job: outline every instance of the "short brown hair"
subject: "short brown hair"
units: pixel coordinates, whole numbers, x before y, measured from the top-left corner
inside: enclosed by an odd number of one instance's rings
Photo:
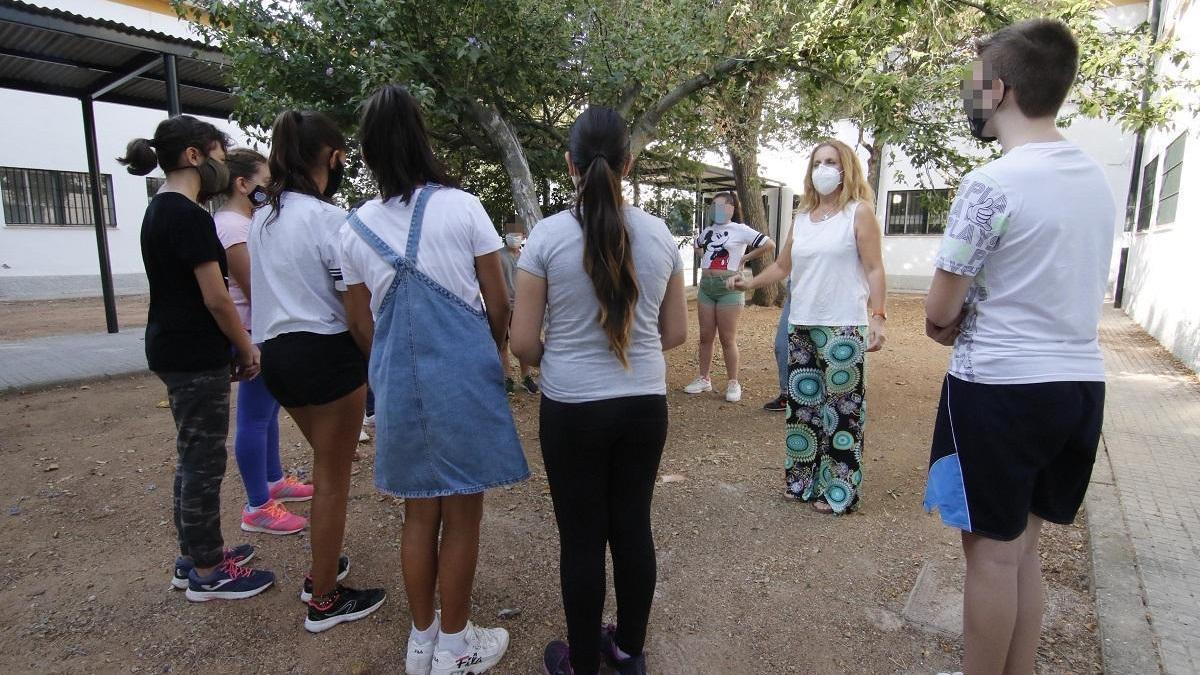
[[[735,191],[727,191],[717,193],[713,196],[712,201],[720,198],[725,200],[726,202],[734,207],[734,211],[731,217],[731,222],[741,222],[742,213],[741,212],[740,202]]]
[[[1078,70],[1078,45],[1069,27],[1059,20],[1033,19],[1010,25],[983,39],[977,45],[978,54],[991,69],[991,77],[998,78],[1015,91],[1019,109],[1029,118],[1055,116],[1064,102]]]

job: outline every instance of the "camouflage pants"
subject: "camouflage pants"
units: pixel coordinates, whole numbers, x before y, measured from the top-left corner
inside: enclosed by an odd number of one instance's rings
[[[228,367],[210,371],[182,373],[156,373],[167,387],[169,402],[177,430],[177,463],[174,481],[173,502],[174,518],[181,555],[191,557],[197,567],[210,567],[220,563],[223,557],[223,542],[220,523],[220,488],[226,469],[230,400],[230,376]]]

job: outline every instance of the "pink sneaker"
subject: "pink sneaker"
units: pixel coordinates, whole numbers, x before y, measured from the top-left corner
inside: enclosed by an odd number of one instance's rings
[[[314,487],[310,484],[306,484],[301,482],[291,475],[285,477],[282,481],[270,489],[270,499],[279,502],[299,502],[311,500],[314,492]]]
[[[240,528],[244,531],[281,535],[293,534],[302,531],[307,525],[308,519],[302,516],[290,513],[284,506],[275,500],[271,500],[265,505],[252,512],[244,509]]]

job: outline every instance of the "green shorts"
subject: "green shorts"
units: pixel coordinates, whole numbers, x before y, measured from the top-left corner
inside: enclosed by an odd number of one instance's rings
[[[744,291],[730,290],[726,287],[726,280],[739,273],[735,271],[701,277],[697,293],[697,303],[719,306],[744,305]]]

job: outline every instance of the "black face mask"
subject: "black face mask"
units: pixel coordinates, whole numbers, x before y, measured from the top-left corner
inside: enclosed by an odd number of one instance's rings
[[[339,190],[344,177],[344,164],[339,162],[330,170],[327,184],[323,193],[325,197],[331,199]]]
[[[197,201],[204,202],[216,195],[222,194],[228,187],[230,182],[230,175],[227,167],[223,162],[210,157],[206,157],[200,165],[179,167],[171,171],[188,170],[196,170],[200,179],[200,187]]]
[[[1000,99],[992,109],[985,113],[976,111],[971,109],[969,100],[964,102],[964,106],[971,135],[977,139],[986,142],[991,142],[996,140],[996,136],[989,136],[984,134],[984,127],[1002,104],[1007,93],[1007,86],[1003,91]]]
[[[247,196],[251,203],[253,208],[258,208],[265,205],[269,202],[269,195],[263,187],[259,185],[256,185]]]

